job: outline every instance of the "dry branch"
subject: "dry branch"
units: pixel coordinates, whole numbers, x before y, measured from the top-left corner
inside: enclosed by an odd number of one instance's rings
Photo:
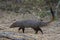
[[[0,32],[0,38],[7,38],[13,40],[36,40],[36,39],[30,36],[23,34],[21,34],[13,32]]]

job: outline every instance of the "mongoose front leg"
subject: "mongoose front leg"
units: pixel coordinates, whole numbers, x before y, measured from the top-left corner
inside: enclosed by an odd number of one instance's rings
[[[18,32],[22,29],[21,26],[18,30]]]
[[[22,28],[23,34],[25,29],[26,28]]]

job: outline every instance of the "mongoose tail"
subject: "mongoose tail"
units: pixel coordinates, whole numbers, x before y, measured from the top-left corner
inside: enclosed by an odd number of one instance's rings
[[[50,11],[52,15],[51,19],[52,18],[48,23],[47,21],[48,24],[54,21],[55,16],[54,15],[54,11],[53,13],[52,7],[50,7]]]

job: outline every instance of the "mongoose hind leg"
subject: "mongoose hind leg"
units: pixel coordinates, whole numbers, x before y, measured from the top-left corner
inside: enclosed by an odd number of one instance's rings
[[[36,27],[32,27],[32,28],[35,32],[36,35],[38,32],[38,28]]]
[[[38,30],[35,30],[35,34],[39,33],[38,32]]]
[[[37,27],[38,28],[34,28],[35,32],[35,34],[37,34],[39,30],[43,35],[43,32],[41,28]]]
[[[43,32],[41,28],[39,28],[39,30],[43,35]]]

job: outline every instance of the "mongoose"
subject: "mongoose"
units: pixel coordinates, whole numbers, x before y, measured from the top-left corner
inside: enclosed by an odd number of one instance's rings
[[[39,21],[29,20],[17,21],[13,23],[10,27],[11,28],[18,27],[20,28],[18,30],[22,29],[23,33],[24,33],[25,28],[30,28],[34,29],[34,30],[37,35],[38,31],[41,31],[42,35],[43,33],[43,32],[41,28],[40,27],[46,26],[54,20],[54,13],[51,7],[50,9],[50,13],[51,11],[52,16],[51,20],[48,22]]]

